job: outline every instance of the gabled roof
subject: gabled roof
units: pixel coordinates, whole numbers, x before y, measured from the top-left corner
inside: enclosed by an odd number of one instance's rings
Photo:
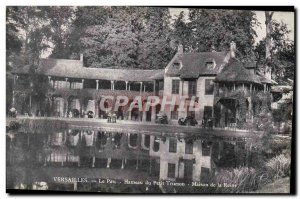
[[[183,67],[181,71],[180,72],[180,77],[183,78],[197,78],[201,75],[216,75],[218,72],[220,68],[224,63],[224,60],[227,54],[226,52],[203,52],[201,53],[191,53],[183,54],[182,59],[181,57]],[[215,65],[213,68],[209,68],[206,66],[206,62],[212,62],[210,61],[215,61]]]
[[[146,70],[130,69],[124,68],[120,69],[98,68],[90,68],[84,67],[82,61],[78,60],[56,59],[41,59],[40,64],[37,70],[37,74],[49,76],[62,77],[74,78],[91,79],[114,80],[127,81],[154,81],[150,78],[158,73],[164,70]],[[21,71],[25,73],[27,71]]]
[[[170,63],[170,66],[166,72],[166,75],[171,76],[179,76],[184,79],[194,78],[198,78],[201,75],[216,75],[224,63],[225,58],[227,54],[227,52],[201,52],[197,53],[185,53],[179,54],[178,52],[175,56],[174,62],[181,62],[182,66],[180,70],[172,68],[172,63]],[[213,62],[211,61],[215,62],[215,66],[209,69],[206,65],[207,62]]]
[[[251,73],[248,69],[245,68],[243,63],[237,60],[238,59],[231,58],[227,64],[224,67],[220,73],[216,76],[215,81],[216,82],[230,82],[249,83],[254,83],[261,84],[260,77],[255,74]]]

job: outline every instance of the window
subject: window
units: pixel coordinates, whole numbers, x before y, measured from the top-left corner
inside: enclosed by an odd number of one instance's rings
[[[171,152],[176,153],[177,151],[177,139],[171,138],[170,137],[169,144],[169,152]]]
[[[202,141],[202,156],[210,156],[210,152],[211,148],[210,143],[209,143],[206,141]]]
[[[189,81],[188,86],[188,94],[191,95],[196,95],[196,87],[197,89],[196,85],[197,85],[195,80],[193,81]]]
[[[210,178],[210,172],[209,168],[201,167],[200,182],[205,183],[209,183],[211,179]]]
[[[195,111],[191,110],[190,111],[190,107],[189,105],[187,109],[188,113],[187,111],[187,116],[190,117],[195,118]]]
[[[189,141],[190,142],[186,142],[185,147],[185,153],[188,154],[193,154],[193,142]]]
[[[176,165],[174,164],[168,163],[168,178],[175,178],[175,171]]]
[[[180,63],[176,62],[173,63],[173,68],[178,69],[180,69]]]
[[[207,119],[211,118],[210,119],[212,118],[212,113],[213,109],[212,111],[212,106],[204,106],[204,109],[203,118]]]
[[[172,94],[179,94],[179,82],[181,81],[177,80],[172,80]]]
[[[80,82],[72,82],[71,85],[71,89],[82,89],[82,83]]]
[[[210,61],[208,62],[206,62],[206,67],[209,68],[214,68],[214,62]]]
[[[54,88],[59,89],[67,87],[66,86],[66,82],[64,81],[54,81]]]
[[[178,118],[178,113],[177,108],[178,110],[178,105],[176,105],[175,104],[174,109],[175,110],[171,111],[171,120],[177,120]]]
[[[213,79],[206,79],[205,82],[205,95],[212,95],[214,90],[214,84]]]

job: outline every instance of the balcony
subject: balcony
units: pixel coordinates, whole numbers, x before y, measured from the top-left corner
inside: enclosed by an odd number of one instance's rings
[[[253,94],[257,92],[255,91],[249,92],[251,91],[246,89],[244,90],[233,90],[225,89],[221,90],[221,88],[219,91],[215,93],[215,96],[221,98],[239,97],[249,97]]]
[[[96,90],[91,88],[77,89],[60,88],[58,88],[60,89],[55,89],[54,91],[50,92],[52,95],[69,96],[73,95],[74,96],[83,96],[95,98],[98,98],[102,96],[115,96],[113,97],[122,96],[126,96],[132,98],[133,98],[136,96],[148,97],[153,95],[153,92],[147,92],[141,91],[143,92],[138,91],[120,90],[100,89]]]

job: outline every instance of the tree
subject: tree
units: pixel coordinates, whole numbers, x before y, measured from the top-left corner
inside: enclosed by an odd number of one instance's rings
[[[45,13],[46,11],[47,19],[49,24],[51,41],[52,42],[54,47],[50,56],[50,57],[55,58],[67,58],[67,57],[69,53],[67,43],[68,40],[70,35],[70,28],[72,24],[74,16],[74,10],[72,7],[62,6],[56,6],[52,7],[44,7]]]
[[[93,67],[117,67],[140,68],[148,69],[155,68],[163,68],[169,60],[172,51],[169,46],[169,40],[168,36],[169,32],[169,27],[168,23],[169,15],[167,8],[137,7],[107,7],[105,13],[105,14],[99,24],[95,24],[88,26],[83,37],[81,37],[82,48],[86,58],[87,65]]]
[[[12,63],[16,57],[17,54],[20,53],[22,46],[22,42],[20,38],[19,37],[20,32],[19,31],[19,25],[22,21],[22,19],[18,14],[17,10],[18,11],[16,7],[7,7],[6,14],[6,44],[7,42],[6,49],[6,62],[7,70],[10,70],[12,67],[13,63]]]
[[[295,59],[294,42],[288,39],[288,35],[290,31],[285,23],[282,22],[280,23],[274,20],[270,20],[270,16],[268,16],[268,30],[265,38],[259,42],[257,46],[255,47],[255,51],[258,63],[258,66],[262,73],[267,73],[269,70],[269,76],[272,71],[272,78],[276,81],[281,84],[287,84],[287,79],[294,79]]]
[[[254,44],[254,40],[257,35],[256,34],[254,27],[259,24],[253,11],[241,10],[216,10],[206,9],[191,8],[189,11],[189,26],[192,31],[192,35],[190,40],[187,45],[194,51],[199,52],[215,50],[218,51],[226,51],[229,49],[229,45],[231,41],[235,42],[238,48],[237,53],[237,58],[244,60],[253,60],[254,58],[253,48]]]

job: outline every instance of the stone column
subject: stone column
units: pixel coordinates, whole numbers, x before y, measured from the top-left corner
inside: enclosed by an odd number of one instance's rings
[[[144,85],[144,94],[146,90],[146,85]]]
[[[95,118],[99,118],[99,109],[98,100],[95,99]]]
[[[136,163],[136,170],[138,170],[138,165],[139,167],[138,163],[139,165],[139,160],[137,158]]]
[[[140,82],[140,93],[141,95],[142,91],[143,82]]]
[[[124,169],[124,165],[125,167],[124,163],[124,159],[122,159],[122,164],[121,169]]]
[[[82,90],[84,87],[84,79],[82,79]]]
[[[151,122],[153,122],[154,124],[156,117],[156,108],[157,107],[153,106],[151,108]]]
[[[155,97],[156,91],[156,81],[154,79],[153,84],[153,94]]]
[[[144,109],[142,112],[142,122],[146,121],[146,111]],[[145,105],[146,105],[146,104],[145,103]],[[149,109],[149,111],[150,111],[150,110]]]
[[[111,161],[111,157],[110,156],[107,160],[107,168],[110,168]]]
[[[96,80],[96,90],[100,89],[99,88],[99,80]]]
[[[48,81],[50,85],[51,82],[51,76],[48,76]]]
[[[66,86],[67,89],[68,87],[68,78],[65,78]]]
[[[115,81],[111,80],[111,90],[114,90],[114,82]]]
[[[125,81],[126,85],[126,90],[128,90],[128,81]]]
[[[95,167],[95,156],[93,156],[92,165],[92,167]]]

